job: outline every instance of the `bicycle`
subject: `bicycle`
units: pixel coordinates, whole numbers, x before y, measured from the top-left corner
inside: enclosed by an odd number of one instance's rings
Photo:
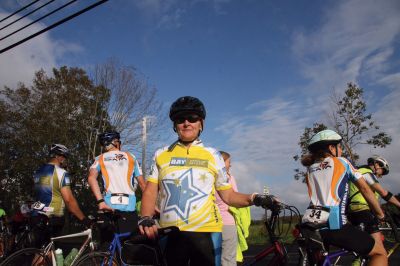
[[[345,250],[346,249],[340,249],[329,252],[325,247],[321,236],[319,232],[320,226],[315,224],[309,223],[299,223],[293,233],[296,239],[298,245],[299,257],[298,264],[299,266],[316,265],[321,265],[326,266],[337,265],[343,257],[350,256],[356,258],[360,256],[357,253]],[[366,260],[361,258],[360,264],[361,266],[366,265]]]
[[[272,255],[272,257],[266,265],[286,265],[288,259],[287,255],[287,251],[284,244],[281,240],[281,236],[284,231],[284,225],[280,218],[280,213],[286,210],[290,212],[288,230],[287,228],[286,234],[289,232],[294,216],[299,222],[300,218],[300,214],[297,208],[293,206],[286,205],[282,203],[275,203],[271,209],[271,213],[270,218],[266,217],[265,222],[264,220],[265,227],[269,236],[269,246],[264,249],[253,257],[249,259],[245,259],[243,266],[247,266],[254,265],[260,261],[261,261]]]
[[[382,233],[384,237],[384,242],[386,250],[387,248],[388,258],[389,258],[400,245],[400,236],[399,232],[400,228],[399,229],[394,219],[391,211],[389,207],[386,205],[387,206],[382,206],[383,211],[384,209],[385,215],[385,222],[380,224],[379,229]]]
[[[92,227],[86,230],[78,233],[65,235],[61,236],[55,237],[50,238],[50,242],[42,249],[34,248],[25,248],[18,251],[12,254],[3,261],[0,266],[29,266],[36,265],[47,266],[56,266],[55,253],[55,242],[73,238],[82,237],[86,237],[81,246],[79,250],[77,255],[71,263],[71,265],[75,265],[75,263],[82,255],[86,250],[95,250],[95,244],[92,237]]]
[[[83,256],[77,261],[76,266],[87,266],[92,265],[96,266],[99,265],[103,266],[107,265],[111,266],[116,265],[123,265],[121,266],[142,264],[149,265],[166,265],[166,262],[164,261],[160,245],[149,240],[144,235],[138,235],[132,236],[130,232],[126,233],[119,233],[115,232],[114,237],[109,246],[107,251],[96,251],[88,253]],[[174,232],[179,231],[179,227],[167,227],[158,229],[159,237],[162,237]],[[115,224],[115,222],[118,218],[118,214],[110,213],[111,218],[111,222]],[[140,254],[140,259],[136,258],[132,253]],[[129,237],[129,240],[124,241],[124,244],[121,243],[123,239]],[[129,252],[131,256],[123,255]],[[124,249],[128,249],[128,251],[124,253]],[[140,260],[146,257],[146,261]],[[136,248],[136,250],[132,249]]]

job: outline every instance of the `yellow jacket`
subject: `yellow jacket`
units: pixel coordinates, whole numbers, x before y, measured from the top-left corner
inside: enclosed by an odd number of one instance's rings
[[[244,261],[243,260],[243,256],[242,252],[248,249],[248,246],[246,240],[249,234],[249,227],[251,223],[251,220],[250,207],[238,208],[233,207],[229,207],[229,210],[233,216],[234,217],[237,230],[238,237],[237,254],[236,260],[240,262]]]

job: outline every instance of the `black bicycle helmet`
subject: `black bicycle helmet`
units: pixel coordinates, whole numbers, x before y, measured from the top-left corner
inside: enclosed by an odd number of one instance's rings
[[[115,131],[108,131],[110,132],[106,132],[99,134],[99,141],[102,146],[106,146],[112,143],[113,140],[116,139],[120,140],[120,133],[119,133]]]
[[[179,97],[171,106],[170,109],[169,116],[172,121],[175,121],[176,118],[183,114],[188,113],[193,113],[198,115],[203,119],[205,119],[206,115],[206,111],[204,106],[202,102],[197,98],[189,96]]]
[[[50,148],[49,155],[52,156],[58,155],[66,157],[68,157],[70,153],[69,152],[68,148],[64,145],[60,144],[52,144]]]

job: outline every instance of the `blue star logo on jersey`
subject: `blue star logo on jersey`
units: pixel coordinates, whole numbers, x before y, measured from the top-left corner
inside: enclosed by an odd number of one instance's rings
[[[166,194],[166,199],[164,207],[164,212],[174,211],[182,220],[188,223],[189,214],[192,203],[208,195],[202,191],[194,185],[193,169],[189,169],[176,179],[164,179],[162,182],[165,188]]]

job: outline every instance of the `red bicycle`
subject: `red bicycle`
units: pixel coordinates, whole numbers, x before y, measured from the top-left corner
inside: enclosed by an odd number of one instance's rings
[[[297,208],[293,206],[286,205],[282,203],[274,203],[273,207],[270,209],[271,213],[268,219],[268,214],[264,222],[267,232],[269,236],[269,245],[255,256],[245,260],[242,265],[245,266],[255,265],[259,262],[265,260],[266,264],[262,265],[269,265],[274,266],[287,265],[287,251],[284,244],[281,240],[281,236],[285,233],[286,236],[291,228],[292,222],[298,223],[300,220],[300,214]],[[288,223],[283,223],[282,219],[280,219],[281,213],[284,218],[287,211],[289,212]]]

